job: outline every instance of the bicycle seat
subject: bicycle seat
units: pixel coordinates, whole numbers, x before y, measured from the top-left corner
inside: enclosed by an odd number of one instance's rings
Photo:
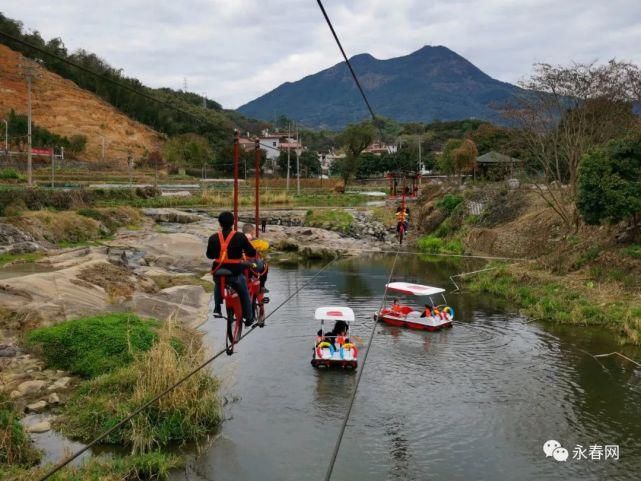
[[[214,277],[225,277],[230,276],[233,274],[228,269],[220,268],[214,273]]]

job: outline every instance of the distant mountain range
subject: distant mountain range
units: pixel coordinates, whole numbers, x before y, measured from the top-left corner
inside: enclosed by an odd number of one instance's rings
[[[408,55],[381,61],[368,54],[355,55],[350,60],[376,114],[403,122],[428,122],[436,120],[456,120],[475,118],[500,123],[506,123],[496,106],[506,103],[520,89],[514,85],[491,78],[463,57],[443,46],[426,46]],[[267,121],[271,121],[282,115],[309,127],[339,129],[350,123],[368,118],[368,113],[344,61],[334,66],[294,82],[286,82],[270,92],[238,108],[239,112],[247,116]]]

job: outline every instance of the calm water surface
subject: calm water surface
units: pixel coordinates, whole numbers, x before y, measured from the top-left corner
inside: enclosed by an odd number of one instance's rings
[[[452,294],[447,298],[456,311],[455,328],[440,333],[424,333],[378,325],[332,479],[337,481],[416,480],[641,480],[641,370],[617,358],[596,359],[586,354],[620,350],[611,337],[595,330],[544,325],[530,322],[497,301],[472,294]],[[218,438],[174,479],[225,481],[322,480],[355,382],[355,373],[316,371],[309,363],[314,335],[319,325],[312,319],[315,307],[342,303],[353,308],[358,318],[351,332],[366,340],[373,324],[372,314],[379,306],[392,260],[390,256],[341,261],[270,318],[267,327],[248,336],[238,347],[238,353],[213,366],[215,371],[224,381],[224,395],[233,401],[226,406],[227,419]],[[448,275],[478,268],[478,264],[421,261],[413,257],[401,257],[397,266],[395,280],[418,281],[451,289]],[[269,282],[273,308],[316,272],[318,266],[272,267]],[[620,461],[571,460],[575,445],[620,445]],[[565,464],[545,457],[541,445],[550,438],[558,441],[571,452]],[[208,345],[217,350],[224,344],[222,321],[212,319],[203,326]],[[639,352],[626,351],[639,359]]]

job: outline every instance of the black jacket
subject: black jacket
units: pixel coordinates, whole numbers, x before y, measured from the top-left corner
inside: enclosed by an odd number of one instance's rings
[[[242,253],[249,257],[256,257],[256,251],[245,235],[241,232],[237,231],[228,244],[227,255],[227,259],[242,259]],[[220,244],[218,232],[209,237],[206,255],[209,259],[217,259],[220,254]],[[237,264],[223,264],[222,267],[231,271],[235,275],[241,274],[243,269]],[[223,233],[223,239],[228,236],[231,230],[225,230]],[[218,267],[218,263],[214,261],[212,268]]]

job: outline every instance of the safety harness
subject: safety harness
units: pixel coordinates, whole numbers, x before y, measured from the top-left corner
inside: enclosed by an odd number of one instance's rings
[[[223,231],[218,231],[218,237],[220,245],[220,249],[219,258],[213,260],[218,264],[212,268],[212,274],[219,270],[223,264],[237,264],[243,262],[243,259],[228,259],[228,248],[229,244],[236,233],[236,231],[232,230],[225,239],[222,232]]]

